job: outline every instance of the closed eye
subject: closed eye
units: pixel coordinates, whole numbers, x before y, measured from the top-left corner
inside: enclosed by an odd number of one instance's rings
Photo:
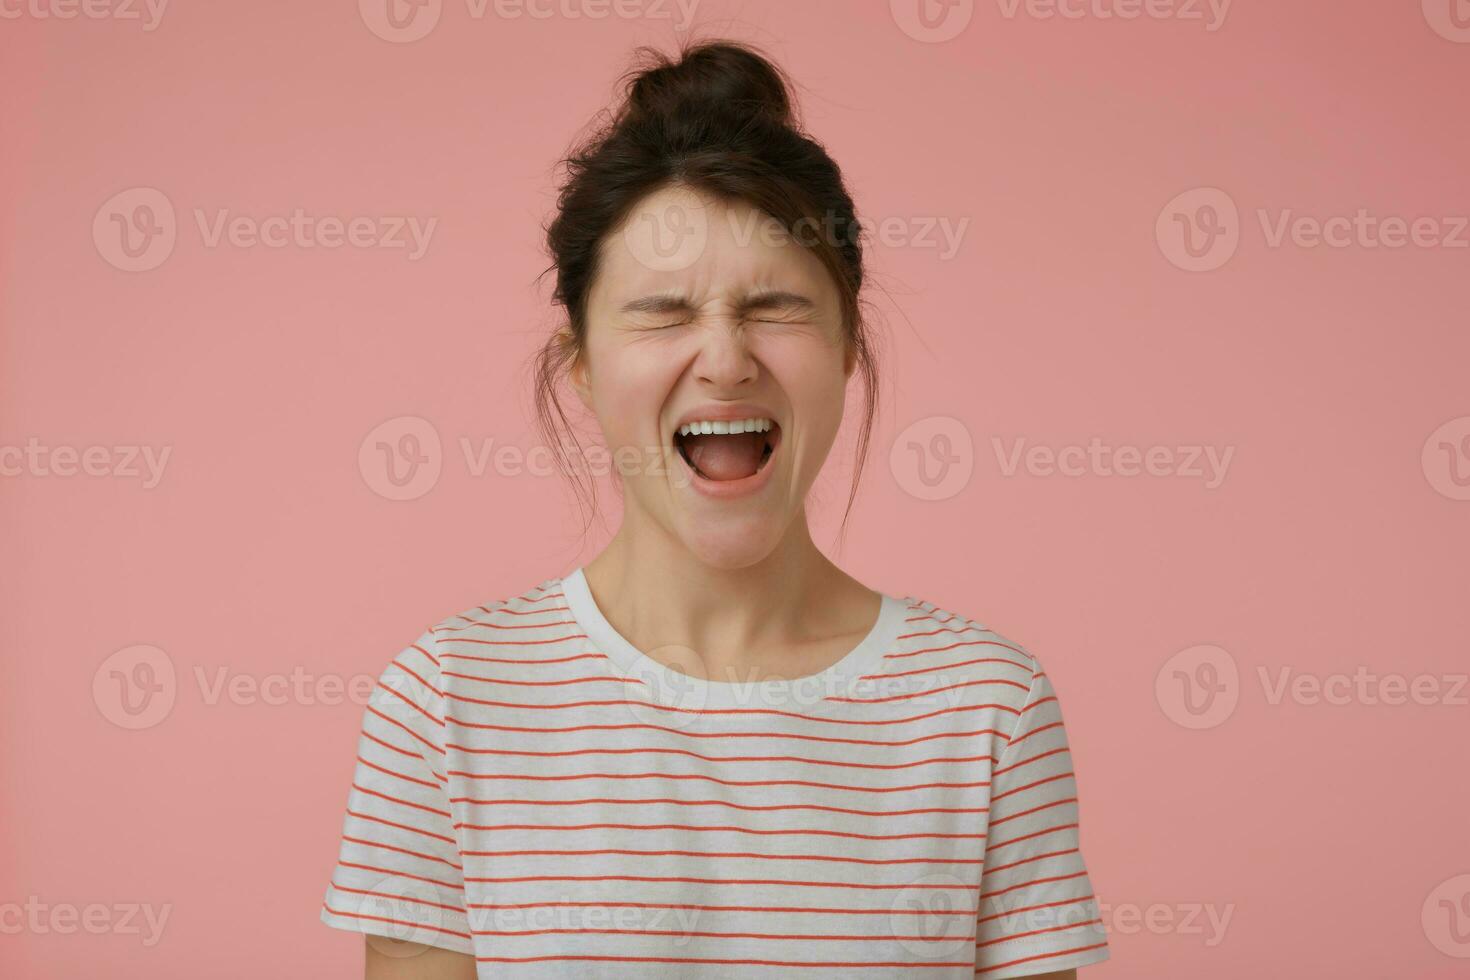
[[[776,316],[766,317],[755,317],[747,316],[743,318],[745,322],[773,324],[788,324],[793,322],[793,318]],[[677,320],[673,320],[661,323],[653,324],[651,328],[659,330],[688,325],[693,322],[693,317]]]

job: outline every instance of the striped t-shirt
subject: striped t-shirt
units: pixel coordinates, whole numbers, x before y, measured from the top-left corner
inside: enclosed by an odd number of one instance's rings
[[[517,596],[465,611],[428,629],[387,666],[365,712],[339,856],[320,916],[330,926],[434,945],[474,956],[481,978],[1014,977],[1066,969],[1107,959],[1107,941],[1079,845],[1077,788],[1057,697],[1035,657],[993,631],[923,600],[883,595],[880,616],[860,644],[823,672],[796,680],[708,681],[677,670],[635,648],[603,617],[580,569]]]

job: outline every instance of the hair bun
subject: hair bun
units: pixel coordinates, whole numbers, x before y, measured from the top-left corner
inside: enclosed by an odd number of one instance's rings
[[[793,126],[792,104],[784,74],[770,61],[750,48],[727,41],[710,41],[687,49],[675,63],[659,52],[643,51],[653,55],[653,64],[637,72],[628,84],[623,115],[672,119],[687,115],[699,118],[718,116],[739,120],[762,119],[784,126]]]

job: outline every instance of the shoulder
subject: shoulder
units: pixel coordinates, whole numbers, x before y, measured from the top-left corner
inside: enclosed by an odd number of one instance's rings
[[[562,591],[562,578],[551,577],[536,583],[518,594],[500,598],[489,598],[479,604],[445,617],[429,628],[434,635],[449,641],[461,633],[472,633],[483,627],[492,627],[516,621],[513,617],[532,616],[552,610],[566,610],[566,596]]]
[[[965,691],[984,696],[985,700],[1008,712],[1017,713],[1025,706],[1042,669],[1035,655],[1018,641],[964,613],[915,596],[903,596],[906,607],[899,634],[885,658],[884,676],[897,680],[913,678],[932,691]]]
[[[498,664],[513,664],[525,661],[539,647],[573,638],[576,633],[576,622],[570,615],[559,576],[543,580],[513,595],[491,598],[443,617],[425,628],[416,641],[404,648],[388,669],[401,671],[407,666],[419,671],[433,693],[442,698],[446,686],[453,686],[455,678],[470,670],[492,669]]]
[[[508,635],[507,630],[536,630],[568,620],[567,603],[561,587],[561,578],[547,578],[513,596],[493,598],[445,617],[428,627],[427,635],[440,650],[464,643],[483,643]]]
[[[400,649],[383,670],[378,687],[442,700],[445,683],[453,677],[461,661],[492,660],[497,647],[510,649],[520,641],[558,632],[566,633],[567,612],[558,577],[548,578],[514,596],[489,597],[477,604],[446,615],[422,629],[417,637]],[[415,697],[416,703],[424,703],[424,697]]]

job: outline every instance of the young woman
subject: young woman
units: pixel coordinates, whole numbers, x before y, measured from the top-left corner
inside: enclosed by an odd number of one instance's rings
[[[565,379],[597,420],[617,467],[625,514],[612,543],[584,567],[432,625],[387,667],[365,716],[339,857],[321,914],[327,925],[368,934],[368,978],[1065,977],[1109,954],[1079,846],[1076,787],[1057,698],[1035,657],[982,625],[923,600],[870,590],[825,558],[809,535],[804,502],[837,434],[849,380],[860,370],[867,397],[858,458],[866,448],[877,386],[873,349],[858,307],[863,268],[856,218],[836,163],[795,124],[784,74],[751,48],[708,42],[633,75],[623,107],[572,159],[548,238],[567,321],[538,359],[538,409],[552,446],[566,420],[555,389]]]

